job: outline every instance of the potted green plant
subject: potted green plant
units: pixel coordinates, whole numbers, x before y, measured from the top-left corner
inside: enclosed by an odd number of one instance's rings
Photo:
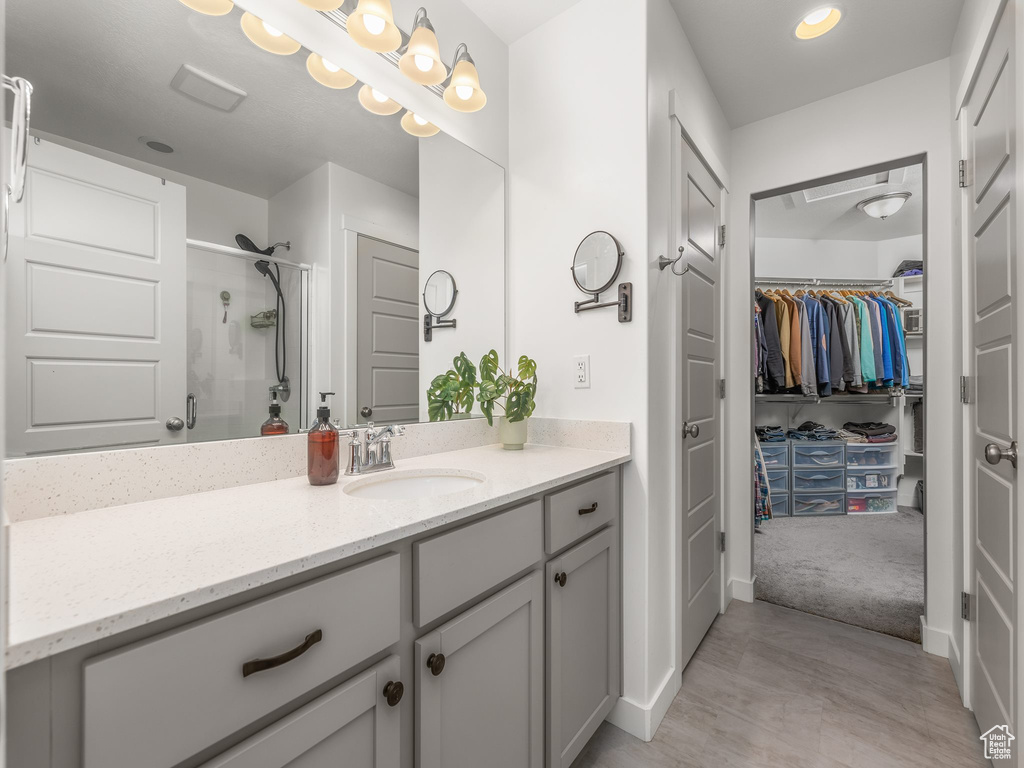
[[[427,391],[428,407],[428,417],[431,422],[453,419],[467,418],[470,416],[475,398],[475,388],[477,384],[477,369],[463,352],[453,360],[453,368],[435,377],[431,382]]]
[[[494,407],[500,407],[499,438],[506,450],[521,450],[527,439],[527,420],[534,410],[537,384],[536,362],[525,355],[519,358],[515,375],[511,375],[500,368],[498,353],[492,349],[480,360],[479,371],[463,352],[453,360],[453,367],[433,379],[427,391],[428,413],[430,422],[469,417],[474,399],[480,403],[480,408],[489,425],[493,425]]]
[[[524,354],[519,358],[515,376],[501,370],[497,351],[491,350],[480,361],[477,399],[489,424],[493,424],[493,412],[496,405],[504,411],[499,424],[499,438],[506,450],[522,450],[528,435],[527,420],[534,410],[537,385],[536,362]]]

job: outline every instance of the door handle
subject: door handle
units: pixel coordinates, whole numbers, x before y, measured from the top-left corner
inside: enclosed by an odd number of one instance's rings
[[[186,425],[189,430],[193,429],[195,427],[197,419],[197,398],[193,393],[189,393],[187,397],[186,406]]]
[[[695,424],[689,424],[688,422],[684,422],[682,430],[684,440],[687,436],[695,438],[700,434],[699,425]]]
[[[3,262],[7,262],[9,238],[9,215],[10,197],[18,204],[23,199],[27,175],[27,160],[30,124],[32,84],[23,78],[3,75],[2,86],[14,94],[14,101],[12,111],[12,127],[10,169],[11,180],[0,192],[4,197],[4,214],[2,240]]]
[[[1014,469],[1017,469],[1018,458],[1017,441],[1012,441],[1009,447],[1005,449],[993,442],[985,446],[985,455],[986,461],[990,464],[995,465],[1004,460],[1008,460]]]
[[[373,412],[372,408],[368,406],[362,407],[360,412],[362,417],[367,418],[371,417]]]
[[[181,431],[185,426],[185,422],[179,417],[174,416],[168,419],[165,424],[166,428],[171,431]]]

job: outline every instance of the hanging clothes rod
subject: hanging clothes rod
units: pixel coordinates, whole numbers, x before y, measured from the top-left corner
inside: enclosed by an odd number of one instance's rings
[[[814,278],[810,279],[778,278],[767,277],[765,278],[757,278],[754,282],[755,286],[773,286],[810,288],[821,287],[834,288],[838,287],[847,288],[892,288],[895,281],[891,279],[873,280],[859,280],[855,279],[843,280],[826,280]]]

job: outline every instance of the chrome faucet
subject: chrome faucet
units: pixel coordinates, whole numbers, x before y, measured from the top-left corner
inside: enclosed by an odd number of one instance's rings
[[[361,441],[359,429],[350,431],[349,453],[344,475],[357,475],[386,470],[394,468],[391,450],[391,438],[403,435],[405,430],[402,426],[389,425],[378,430],[371,421],[363,432]]]

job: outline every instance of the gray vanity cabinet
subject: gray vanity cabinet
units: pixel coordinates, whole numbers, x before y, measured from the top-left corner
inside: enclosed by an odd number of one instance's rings
[[[243,742],[222,755],[204,764],[202,768],[370,768],[399,768],[401,755],[400,720],[405,697],[400,681],[400,657],[392,656]]]
[[[547,563],[546,569],[547,609],[547,708],[548,712],[547,747],[549,768],[568,768],[607,716],[619,694],[619,593],[617,528],[607,528]]]
[[[536,571],[415,642],[416,732],[416,766],[422,768],[543,768],[544,621],[542,572]]]

